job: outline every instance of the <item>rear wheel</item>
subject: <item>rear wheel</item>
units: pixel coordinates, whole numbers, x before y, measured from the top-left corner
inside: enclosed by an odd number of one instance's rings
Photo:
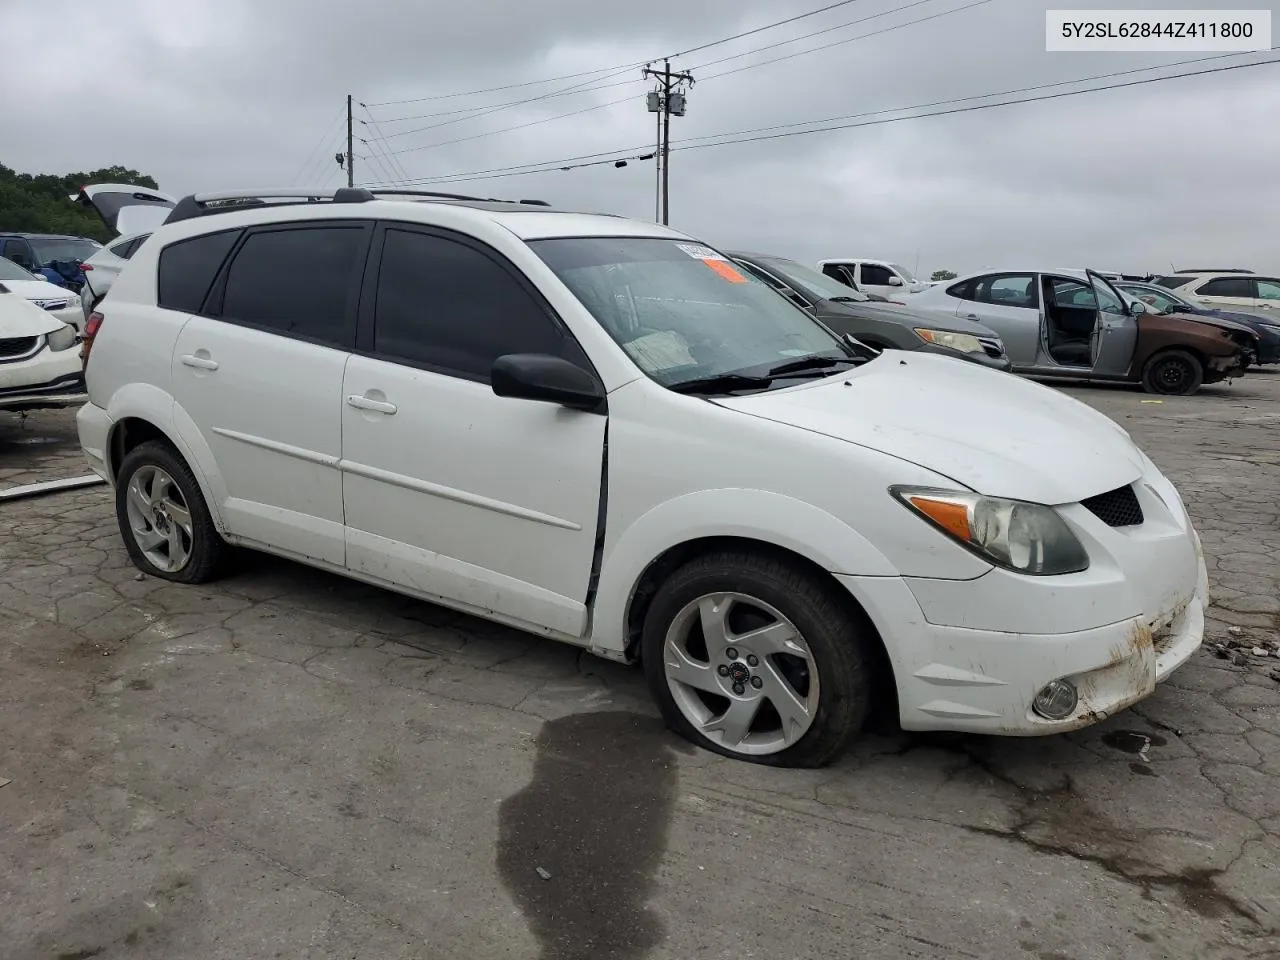
[[[814,767],[828,763],[844,751],[862,728],[870,697],[868,641],[835,589],[792,563],[754,553],[732,551],[703,556],[678,569],[658,590],[646,617],[642,635],[642,653],[649,686],[669,725],[695,744],[726,756],[777,766]]]
[[[1199,358],[1184,350],[1170,349],[1154,354],[1144,366],[1141,383],[1147,392],[1155,394],[1187,396],[1195,393],[1203,383],[1204,370]]]
[[[192,470],[170,445],[161,441],[149,441],[138,446],[125,457],[116,480],[116,509],[119,527],[131,560],[144,573],[174,582],[201,583],[214,579],[222,570],[229,548],[218,533]]]

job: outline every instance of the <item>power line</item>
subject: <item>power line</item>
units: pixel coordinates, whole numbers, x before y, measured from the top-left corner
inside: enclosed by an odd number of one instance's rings
[[[519,106],[538,100],[571,95],[582,92],[593,92],[631,84],[633,79],[618,81],[576,89],[547,94],[536,98],[527,98],[489,105],[494,108],[505,108]],[[477,107],[473,106],[425,114],[414,115],[392,118],[384,118],[380,122],[384,124],[456,116],[460,114],[473,113],[488,107]],[[402,136],[411,131],[389,134],[390,137]]]
[[[1280,63],[1279,58],[1178,73],[1045,95],[856,123],[844,123],[760,136],[749,136],[784,127],[828,123],[835,120],[851,120],[883,113],[928,109],[932,107],[1096,81],[1135,73],[1215,60],[1241,55],[1231,53],[1050,83],[1005,91],[840,117],[748,129],[690,138],[716,140],[709,143],[683,143],[673,146],[672,150],[689,150],[751,142],[956,114],[1106,91],[1172,80]],[[462,182],[558,171],[612,163],[618,155],[646,149],[645,145],[559,159],[414,179],[414,183]]]
[[[371,130],[379,149],[386,155],[385,159],[393,174],[398,176],[402,180],[408,178],[408,173],[398,159],[389,155],[390,148],[387,144],[386,137],[377,121],[369,110],[361,104],[369,121],[360,120],[362,125]],[[368,145],[367,140],[361,140]],[[372,151],[374,146],[370,145]]]
[[[340,111],[325,128],[318,141],[312,149],[291,182],[297,184],[305,173],[309,172],[315,165],[317,151],[322,150],[326,141],[331,137],[333,129],[342,121],[344,114]]]
[[[635,69],[664,58],[655,57],[647,60],[621,64],[539,80],[527,81],[479,89],[407,99],[368,103],[368,107],[376,107],[425,102],[509,90],[591,76],[604,73],[614,73]],[[820,8],[677,52],[665,55],[667,59],[672,59],[717,46],[827,12],[861,0],[840,0]]]
[[[991,0],[974,0],[968,4],[863,34],[858,35],[818,47],[802,51],[754,64],[748,64],[738,68],[713,75],[704,79],[714,79],[762,66],[840,45],[912,26],[916,24],[961,12],[991,2]],[[491,131],[486,131],[454,139],[404,148],[389,152],[391,156],[435,148],[506,133],[536,125],[540,125],[629,102],[632,97],[625,97],[577,110],[538,119]],[[916,0],[901,7],[890,10],[881,15],[893,13],[919,5],[928,0]],[[755,51],[748,51],[717,62],[749,55]],[[839,29],[843,26],[849,26],[860,21],[853,21],[830,29]],[[455,120],[436,126],[443,126],[453,122],[460,122]],[[486,112],[491,113],[501,108],[494,108]],[[432,126],[421,129],[432,129]],[[411,133],[421,131],[405,131]],[[486,114],[475,114],[481,116]],[[473,119],[469,117],[462,119]]]
[[[703,78],[704,81],[719,78],[829,49],[862,39],[880,35],[968,10],[991,2],[991,0],[974,0],[962,6],[942,11],[892,26],[788,54],[760,62],[748,64]],[[900,9],[920,5],[918,1]]]

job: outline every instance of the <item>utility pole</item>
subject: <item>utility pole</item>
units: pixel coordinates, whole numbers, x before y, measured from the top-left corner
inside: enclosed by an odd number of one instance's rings
[[[347,183],[348,187],[354,187],[353,127],[353,95],[347,94],[347,128],[346,151],[346,161]]]
[[[658,88],[650,92],[647,99],[648,110],[658,114],[658,177],[656,211],[655,217],[665,225],[669,223],[669,136],[671,115],[685,116],[687,104],[686,93],[678,87],[685,82],[691,87],[695,81],[689,72],[672,72],[669,59],[664,59],[663,69],[659,71],[646,66],[641,72],[644,77],[653,77],[658,83]]]

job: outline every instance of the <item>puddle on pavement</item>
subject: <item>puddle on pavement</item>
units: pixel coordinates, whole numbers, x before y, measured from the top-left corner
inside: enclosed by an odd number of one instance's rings
[[[530,785],[501,804],[497,864],[502,881],[521,911],[539,944],[541,960],[584,960],[606,956],[620,960],[639,960],[663,940],[663,922],[647,905],[656,871],[663,856],[678,789],[676,756],[662,721],[622,711],[573,715],[545,723],[536,741],[537,755]]]
[[[25,437],[15,440],[6,440],[2,442],[7,445],[20,446],[33,446],[57,444],[63,442],[63,438],[51,437]]]

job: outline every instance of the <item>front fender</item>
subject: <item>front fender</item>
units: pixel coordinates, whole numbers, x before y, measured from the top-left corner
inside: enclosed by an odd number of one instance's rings
[[[714,537],[734,537],[760,541],[801,555],[832,573],[866,576],[898,576],[898,572],[880,551],[844,521],[809,503],[768,491],[748,489],[716,489],[687,494],[659,504],[630,523],[605,552],[592,617],[590,645],[594,652],[616,659],[623,657],[627,640],[627,615],[638,583],[650,564],[671,548],[693,540]]]

